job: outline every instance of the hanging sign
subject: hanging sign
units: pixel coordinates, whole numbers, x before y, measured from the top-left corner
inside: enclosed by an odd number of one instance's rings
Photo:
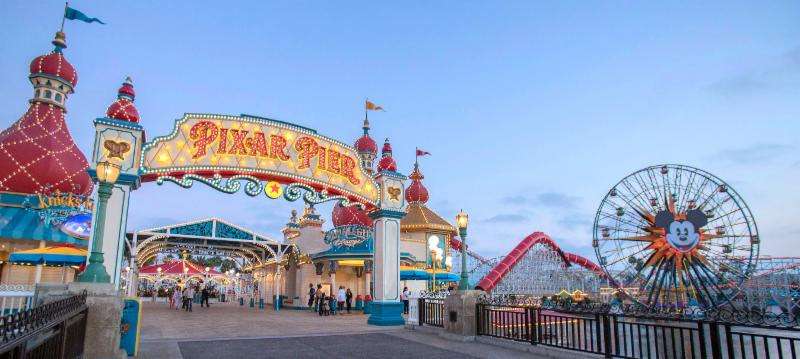
[[[318,134],[314,130],[280,121],[244,115],[236,116],[205,114],[187,114],[177,122],[171,135],[157,138],[144,146],[141,159],[142,181],[183,178],[187,175],[192,179],[211,182],[218,181],[222,178],[267,182],[249,186],[244,190],[251,195],[262,192],[270,198],[276,198],[289,189],[278,189],[274,184],[297,184],[315,189],[324,197],[337,195],[372,206],[377,203],[379,194],[377,183],[362,169],[356,150],[350,146]],[[225,191],[233,187],[229,184],[218,189]]]

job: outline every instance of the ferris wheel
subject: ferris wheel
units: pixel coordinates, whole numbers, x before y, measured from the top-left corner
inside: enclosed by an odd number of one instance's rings
[[[594,223],[593,244],[599,263],[624,294],[635,301],[651,308],[679,308],[696,304],[703,308],[713,308],[728,303],[736,297],[742,284],[755,267],[760,242],[754,217],[743,199],[727,184],[716,176],[696,168],[680,165],[659,165],[642,169],[627,176],[610,189],[598,209]]]

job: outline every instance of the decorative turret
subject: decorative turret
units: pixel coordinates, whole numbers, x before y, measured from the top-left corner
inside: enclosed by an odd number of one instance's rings
[[[56,47],[51,53],[39,56],[33,59],[30,64],[30,72],[29,79],[34,87],[34,96],[29,102],[40,102],[53,105],[65,111],[65,103],[68,95],[73,93],[74,88],[78,81],[77,73],[73,66],[67,61],[62,52],[66,47],[65,33],[58,31],[52,43]]]
[[[0,132],[0,191],[28,194],[55,192],[89,195],[92,190],[92,182],[86,170],[88,166],[86,158],[73,141],[65,122],[65,101],[77,83],[77,73],[61,52],[66,46],[64,32],[58,32],[53,43],[56,47],[53,52],[37,57],[31,62],[29,78],[35,90],[28,110],[23,116],[8,128]]]
[[[406,199],[409,203],[420,203],[425,204],[429,199],[429,194],[427,188],[423,185],[422,180],[424,177],[422,173],[420,172],[418,163],[415,163],[414,168],[412,172],[409,177],[412,181],[405,193]]]
[[[300,219],[298,223],[299,223],[300,228],[311,227],[321,227],[324,221],[321,217],[315,210],[314,205],[308,205],[304,210],[303,214]]]
[[[334,207],[332,213],[332,222],[335,227],[351,225],[358,225],[368,227],[372,227],[372,220],[369,216],[366,210],[362,209],[359,205],[344,206],[340,203],[337,203]]]
[[[363,168],[370,174],[374,173],[373,166],[374,161],[377,155],[377,144],[369,135],[369,131],[370,127],[368,119],[365,119],[363,125],[363,135],[356,141],[354,145],[359,155],[362,168]]]
[[[392,148],[388,138],[386,138],[385,142],[382,149],[382,157],[379,162],[377,169],[378,172],[387,171],[396,172],[397,166],[395,161],[392,156]]]
[[[135,94],[132,81],[130,77],[127,77],[118,91],[118,98],[108,108],[105,115],[109,118],[137,123],[139,122],[139,114],[134,104]]]
[[[296,209],[291,211],[291,216],[289,220],[282,231],[284,236],[284,240],[290,240],[296,238],[300,233],[300,226],[298,222],[297,213]]]

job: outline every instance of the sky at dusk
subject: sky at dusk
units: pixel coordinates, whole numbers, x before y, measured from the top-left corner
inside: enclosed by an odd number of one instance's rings
[[[569,250],[594,258],[590,237],[596,209],[609,188],[629,173],[653,164],[678,163],[702,168],[726,180],[751,206],[762,238],[762,254],[800,255],[800,193],[797,189],[800,156],[800,1],[747,2],[553,1],[481,1],[412,3],[293,1],[277,2],[157,1],[100,2],[80,0],[69,5],[108,23],[104,25],[67,21],[67,57],[79,72],[79,82],[67,105],[67,124],[79,147],[89,155],[94,134],[93,119],[103,116],[125,76],[132,76],[137,94],[136,103],[149,139],[169,133],[183,112],[260,115],[313,128],[320,133],[351,144],[360,134],[366,96],[388,110],[371,115],[372,135],[379,143],[389,136],[400,172],[411,172],[415,146],[433,153],[420,162],[431,197],[429,206],[450,221],[461,207],[470,214],[470,248],[488,257],[503,255],[528,233],[543,230]],[[210,217],[220,217],[278,239],[292,209],[301,209],[303,204],[237,194],[225,195],[199,185],[187,190],[172,184],[147,183],[132,195],[128,231]],[[0,127],[6,128],[24,114],[33,91],[27,79],[29,60],[52,49],[50,42],[60,23],[63,1],[1,1],[2,27],[0,39]],[[331,205],[318,207],[329,222]]]

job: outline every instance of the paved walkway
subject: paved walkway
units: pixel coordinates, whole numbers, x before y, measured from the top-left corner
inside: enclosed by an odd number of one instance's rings
[[[212,303],[211,308],[195,307],[192,313],[168,309],[165,303],[144,302],[141,337],[142,341],[138,358],[146,359],[163,358],[270,358],[277,357],[300,358],[450,358],[454,357],[475,358],[533,358],[528,353],[477,343],[462,343],[446,340],[434,335],[418,331],[408,331],[401,327],[379,327],[367,325],[365,315],[361,314],[321,317],[308,311],[284,310],[277,312],[268,309],[260,310],[228,303]]]
[[[385,331],[385,328],[366,325],[367,317],[359,312],[353,314],[321,317],[308,311],[287,309],[276,312],[270,309],[261,310],[232,303],[211,303],[211,308],[204,308],[194,305],[192,312],[170,309],[166,303],[143,302],[143,309],[141,337],[143,341],[152,339],[165,340],[247,338],[254,338],[307,335]]]

